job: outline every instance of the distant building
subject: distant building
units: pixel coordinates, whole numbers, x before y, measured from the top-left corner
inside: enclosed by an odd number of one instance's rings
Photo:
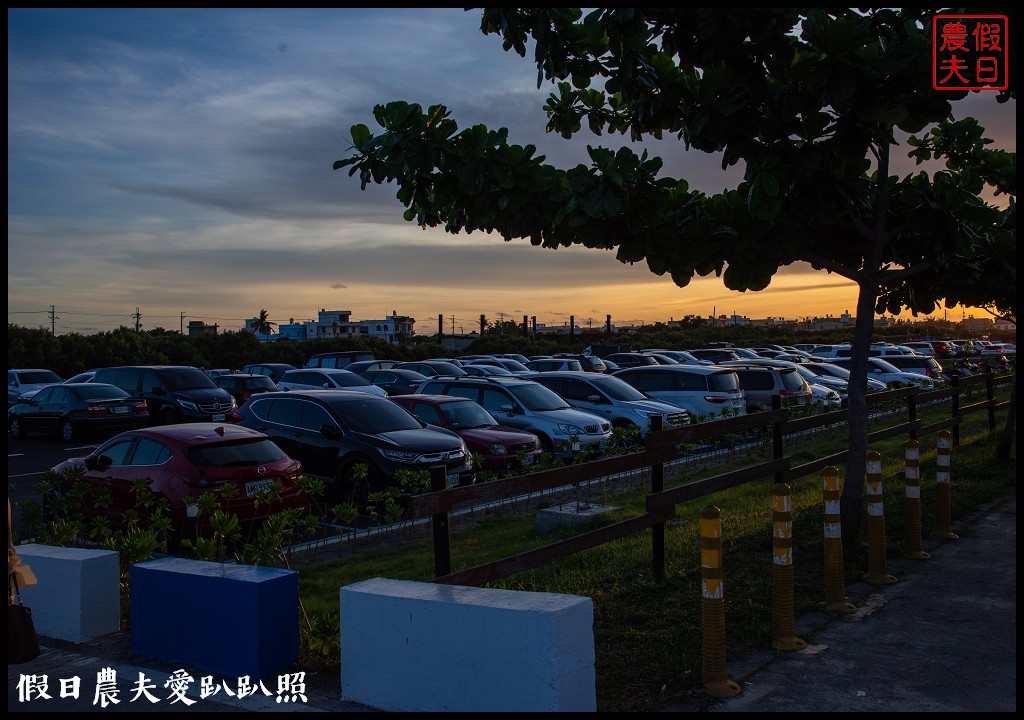
[[[363,320],[358,323],[365,328],[365,333],[372,337],[377,337],[392,343],[408,340],[413,336],[414,332],[415,319],[407,316],[399,316],[396,310],[382,320]]]
[[[349,310],[331,310],[321,309],[318,314],[318,319],[297,322],[292,317],[289,322],[278,325],[278,337],[299,340],[326,338],[340,338],[344,339],[378,337],[388,342],[397,343],[409,340],[414,334],[415,319],[407,316],[398,315],[396,311],[382,320],[369,320],[353,321]]]
[[[187,328],[187,333],[189,337],[193,337],[203,335],[217,335],[219,327],[217,324],[209,325],[200,320],[189,321]]]

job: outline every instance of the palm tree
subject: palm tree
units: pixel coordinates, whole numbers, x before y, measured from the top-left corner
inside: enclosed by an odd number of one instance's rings
[[[272,334],[276,323],[269,320],[269,315],[266,309],[261,309],[258,315],[252,319],[252,324],[253,330],[256,334],[267,335]]]

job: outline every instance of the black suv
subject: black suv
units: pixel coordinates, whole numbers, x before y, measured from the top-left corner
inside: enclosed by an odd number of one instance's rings
[[[233,416],[236,424],[266,433],[290,456],[302,462],[304,472],[327,482],[328,503],[349,502],[363,511],[369,493],[397,485],[399,470],[421,471],[442,463],[446,467],[449,486],[472,484],[477,480],[473,461],[462,439],[454,432],[425,424],[392,401],[369,393],[331,390],[294,390],[259,393],[250,398]]]
[[[170,424],[184,422],[222,422],[228,419],[237,406],[235,400],[227,390],[217,386],[207,374],[198,368],[189,366],[123,366],[98,369],[92,382],[110,384],[121,388],[133,397],[146,399],[149,410],[150,418],[161,424]]]
[[[239,373],[262,375],[269,377],[275,384],[280,381],[286,371],[296,369],[293,365],[285,363],[255,363],[244,366]]]

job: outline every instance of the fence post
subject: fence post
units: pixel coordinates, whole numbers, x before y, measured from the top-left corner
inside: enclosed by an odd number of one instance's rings
[[[773,576],[774,594],[773,617],[773,647],[782,650],[799,650],[805,648],[807,643],[795,635],[793,556],[791,489],[787,483],[777,483],[773,490]]]
[[[959,445],[959,440],[960,390],[961,387],[959,378],[954,376],[950,381],[955,391],[951,399],[951,417],[953,421],[951,438],[954,445]]]
[[[724,581],[720,510],[715,505],[708,505],[700,513],[702,584],[702,639],[703,643],[702,670],[703,692],[714,697],[733,697],[741,692],[740,685],[727,677],[725,629],[724,624]]]
[[[867,456],[866,479],[867,494],[868,572],[863,576],[866,581],[873,584],[891,584],[897,581],[895,577],[887,573],[885,557],[886,553],[886,545],[881,458],[877,452],[869,452]]]
[[[658,523],[652,527],[652,574],[655,581],[660,582],[664,579],[665,559],[665,523]],[[651,476],[651,494],[663,492],[664,488],[664,464],[659,462],[652,465],[650,470]],[[651,417],[647,444],[649,448],[651,433],[663,431],[663,416],[659,415]]]
[[[917,418],[916,395],[912,394],[907,397],[908,422],[912,423],[916,422]],[[909,433],[911,440],[917,440],[918,434],[917,428],[913,426]]]
[[[951,497],[950,474],[952,438],[950,431],[943,430],[938,433],[936,463],[936,528],[934,536],[941,539],[958,539],[958,535],[951,531]]]
[[[431,515],[431,520],[435,565],[435,578],[450,574],[451,570],[451,559],[449,513],[445,512]],[[446,465],[432,465],[429,470],[430,476],[431,492],[437,492],[447,488],[447,478]]]
[[[823,470],[824,528],[825,594],[824,609],[831,612],[850,613],[855,610],[854,606],[846,601],[841,514],[841,491],[838,478],[839,471],[836,466],[828,466]]]
[[[921,550],[921,509],[919,443],[915,438],[905,442],[905,505],[906,533],[903,556],[912,559],[928,559],[931,555]]]
[[[994,391],[994,377],[991,371],[990,371],[986,380],[986,397],[989,403],[988,412],[989,428],[990,432],[996,430],[996,413],[994,403],[995,396]]]

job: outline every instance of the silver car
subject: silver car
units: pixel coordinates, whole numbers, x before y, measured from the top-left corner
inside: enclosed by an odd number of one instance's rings
[[[638,427],[643,438],[650,429],[652,418],[661,416],[664,429],[689,424],[689,413],[678,406],[648,397],[624,381],[613,376],[579,370],[538,372],[526,377],[543,385],[562,397],[572,406],[608,419],[614,427]]]

